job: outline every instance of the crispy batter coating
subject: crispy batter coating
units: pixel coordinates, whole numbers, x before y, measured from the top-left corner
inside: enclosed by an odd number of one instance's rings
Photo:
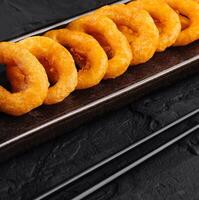
[[[135,8],[133,8],[129,9],[126,5],[122,4],[117,5],[105,6],[97,10],[95,13],[100,15],[104,15],[108,17],[112,20],[114,21],[118,28],[126,37],[131,47],[132,53],[133,59],[132,57],[131,65],[134,65],[147,62],[154,54],[157,48],[159,41],[159,34],[158,30],[155,25],[153,20],[149,14],[146,11]]]
[[[49,85],[48,81],[47,76],[44,69],[37,59],[31,54],[28,50],[24,49],[17,44],[9,42],[2,42],[0,45],[0,63],[12,66],[17,66],[21,71],[24,75],[27,86],[25,90],[14,93],[12,93],[5,89],[4,87],[0,86],[0,111],[14,116],[19,116],[24,114],[41,105],[46,97]]]
[[[155,22],[159,30],[160,34],[159,45],[157,51],[163,51],[168,47],[174,44],[181,30],[181,26],[179,18],[176,12],[163,1],[165,0],[137,0],[127,4],[130,8],[135,7],[143,9],[149,12],[150,16],[151,15]]]
[[[21,41],[18,44],[27,49],[43,64],[49,79],[52,85],[53,86],[49,87],[47,96],[43,103],[48,105],[58,103],[65,99],[71,92],[75,90],[77,83],[77,72],[74,61],[70,53],[61,45],[55,41],[49,38],[40,36],[34,36],[36,37],[31,37]],[[15,91],[19,91],[25,88],[25,84],[23,80],[23,75],[16,66],[8,66],[7,75]]]
[[[180,46],[189,44],[199,39],[199,3],[193,0],[166,0],[166,1],[171,7],[182,15],[188,18],[189,20],[189,25],[187,26],[184,25],[184,28],[179,35],[174,45],[175,46]]]
[[[180,14],[178,10],[175,11],[179,14],[179,15],[181,23],[182,29],[183,30],[186,28],[188,28],[190,24],[190,22],[189,18],[186,17]],[[193,0],[195,1],[199,3],[199,0]]]
[[[132,59],[132,54],[130,46],[125,36],[119,31],[117,27],[112,20],[105,16],[103,16],[95,14],[91,14],[91,15],[84,16],[70,23],[67,27],[72,30],[75,30],[87,33],[93,36],[100,44],[103,47],[107,54],[109,59],[108,62],[108,69],[105,75],[104,79],[111,78],[115,78],[121,75],[126,71],[130,64]]]
[[[189,27],[190,23],[189,19],[186,17],[179,14],[179,16],[181,24],[182,30],[183,30]]]
[[[11,92],[19,92],[24,90],[28,87],[28,83],[26,82],[26,78],[25,76],[18,66],[14,65],[8,65],[6,68],[6,72],[7,78],[9,81],[11,86],[12,86],[11,90],[13,91]]]
[[[108,64],[108,59],[104,51],[101,47],[96,40],[87,34],[80,32],[75,31],[66,29],[59,29],[61,30],[56,30],[47,32],[44,36],[49,37],[58,42],[67,48],[72,54],[74,59],[75,59],[76,63],[80,68],[78,72],[78,83],[76,88],[79,89],[84,89],[92,87],[98,84],[103,78],[107,70]]]

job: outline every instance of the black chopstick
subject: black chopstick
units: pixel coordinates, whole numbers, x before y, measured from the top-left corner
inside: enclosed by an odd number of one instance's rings
[[[136,143],[131,145],[115,154],[91,167],[83,172],[64,182],[60,184],[34,199],[37,200],[49,199],[61,194],[64,192],[65,199],[72,199],[79,200],[84,198],[127,172],[151,157],[155,155],[173,144],[183,138],[195,132],[199,129],[199,124],[197,120],[195,120],[196,116],[199,116],[199,109],[197,109],[184,116],[147,137],[141,140]]]

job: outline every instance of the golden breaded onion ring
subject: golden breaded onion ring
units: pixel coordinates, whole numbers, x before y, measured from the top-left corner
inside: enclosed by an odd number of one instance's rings
[[[19,116],[24,114],[41,105],[46,97],[49,85],[48,81],[47,76],[44,69],[37,59],[31,54],[28,50],[24,49],[17,44],[9,42],[0,42],[0,63],[13,66],[17,66],[25,76],[25,81],[27,85],[26,89],[23,91],[12,93],[5,89],[4,87],[0,86],[0,111],[14,116]]]
[[[157,51],[163,51],[168,47],[174,44],[181,30],[181,26],[179,18],[177,14],[173,9],[168,6],[164,0],[138,0],[132,2],[126,5],[130,8],[135,7],[146,10],[151,15],[155,22],[158,28],[160,33],[159,44]]]
[[[48,105],[58,103],[64,100],[71,92],[75,90],[77,83],[77,71],[75,66],[74,61],[71,55],[63,46],[51,39],[46,37],[38,36],[34,36],[21,41],[18,44],[24,48],[28,49],[43,65],[50,81],[53,85],[49,87],[47,96],[43,103]],[[24,85],[23,81],[21,81],[20,72],[18,68],[14,66],[8,66],[7,75],[11,83],[13,88],[17,91],[23,89]]]
[[[196,1],[192,0],[166,0],[166,1],[169,5],[172,8],[184,16],[186,16],[189,20],[189,25],[183,30],[181,32],[174,45],[175,46],[181,46],[189,44],[199,39],[199,5]]]
[[[47,32],[44,36],[49,37],[58,42],[67,48],[72,54],[77,63],[81,65],[80,69],[78,72],[78,83],[76,88],[79,89],[84,89],[95,86],[96,85],[102,80],[107,70],[108,64],[108,60],[106,54],[96,40],[87,34],[80,32],[75,31],[66,29],[62,29],[58,30],[55,30]]]
[[[68,28],[72,30],[75,30],[87,33],[93,36],[100,44],[103,47],[107,54],[109,58],[108,63],[108,69],[105,75],[104,79],[111,78],[115,78],[123,74],[127,69],[132,59],[132,54],[130,46],[126,38],[117,28],[117,27],[112,20],[105,16],[103,16],[95,14],[91,14],[91,15],[84,16],[70,23],[67,27]]]
[[[177,11],[176,11],[179,15],[181,23],[182,29],[183,30],[186,28],[188,28],[190,24],[190,22],[189,18],[186,17],[182,15]],[[193,0],[196,1],[198,4],[199,2],[199,0]]]
[[[159,41],[159,34],[158,30],[155,25],[153,20],[150,16],[146,11],[135,8],[133,8],[129,9],[126,5],[122,4],[117,5],[105,6],[99,9],[95,12],[95,14],[104,15],[108,17],[112,20],[114,21],[118,28],[126,37],[131,47],[132,53],[133,59],[132,57],[131,65],[134,65],[147,62],[154,54],[156,51]]]

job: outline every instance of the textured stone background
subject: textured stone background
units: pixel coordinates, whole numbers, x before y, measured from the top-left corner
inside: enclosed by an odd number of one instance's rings
[[[194,76],[179,82],[163,90],[158,91],[116,111],[107,114],[93,121],[86,124],[66,135],[42,145],[39,146],[0,165],[0,200],[9,199],[20,200],[29,199],[33,196],[55,185],[117,151],[120,149],[160,128],[168,123],[199,106],[199,73]],[[197,150],[199,141],[196,134],[194,137],[186,139],[177,144],[141,165],[132,171],[93,195],[88,199],[97,200],[160,200],[164,199],[169,200],[195,200],[199,199],[199,157],[191,151],[193,144]],[[107,1],[75,0],[72,2],[68,0],[59,0],[55,1],[49,0],[29,0],[25,1],[15,0],[2,0],[0,3],[0,40],[5,39],[63,19],[77,12],[87,10],[88,8],[95,7]],[[64,193],[56,197],[56,199],[64,199]]]

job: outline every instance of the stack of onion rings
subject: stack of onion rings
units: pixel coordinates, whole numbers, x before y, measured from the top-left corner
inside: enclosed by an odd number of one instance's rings
[[[199,39],[199,0],[136,0],[126,5],[122,4],[102,7],[92,14],[82,17],[69,24],[68,28],[50,31],[45,34],[45,37],[39,36],[29,38],[17,43],[3,42],[0,43],[0,63],[6,64],[7,77],[11,85],[12,93],[0,85],[0,111],[11,115],[18,116],[22,115],[43,104],[54,104],[63,101],[70,93],[76,89],[84,89],[92,87],[100,83],[101,79],[115,78],[121,75],[126,71],[130,64],[134,65],[146,62],[151,58],[156,51],[162,51],[172,45],[177,46],[189,44],[194,41]],[[51,85],[49,88],[49,81]]]
[[[154,54],[157,48],[159,40],[159,34],[158,30],[155,25],[152,18],[150,16],[146,11],[137,9],[138,8],[133,8],[129,9],[126,5],[122,4],[117,5],[105,6],[96,11],[95,14],[103,15],[109,17],[117,26],[122,33],[126,36],[129,43],[130,43],[133,59],[132,57],[131,65],[134,65],[147,62]]]
[[[49,84],[48,81],[47,76],[43,67],[38,61],[28,50],[24,49],[17,44],[6,42],[2,42],[0,45],[0,63],[6,64],[8,66],[17,66],[21,71],[24,75],[27,86],[25,90],[14,93],[10,92],[1,86],[0,87],[0,111],[14,116],[18,116],[22,115],[43,104],[44,99],[46,98]]]
[[[106,54],[96,40],[87,34],[80,32],[75,31],[66,29],[59,29],[61,30],[56,30],[47,32],[44,36],[49,37],[58,42],[64,46],[69,49],[72,54],[74,59],[77,61],[81,68],[78,72],[78,83],[76,89],[84,89],[95,86],[96,85],[102,80],[107,70],[108,64],[108,60]]]
[[[138,0],[132,2],[126,5],[130,8],[135,7],[148,11],[154,20],[159,30],[160,34],[159,47],[158,45],[157,51],[163,51],[168,47],[172,45],[176,40],[181,30],[181,26],[179,18],[176,12],[171,8],[162,0]]]
[[[95,14],[91,14],[91,15],[84,16],[70,23],[67,27],[68,28],[72,30],[75,30],[87,33],[93,36],[101,45],[109,56],[108,64],[108,68],[105,75],[104,79],[111,78],[115,78],[119,76],[125,72],[129,66],[131,62],[132,58],[132,54],[131,49],[128,42],[126,38],[117,28],[117,27],[112,20],[107,17]]]

